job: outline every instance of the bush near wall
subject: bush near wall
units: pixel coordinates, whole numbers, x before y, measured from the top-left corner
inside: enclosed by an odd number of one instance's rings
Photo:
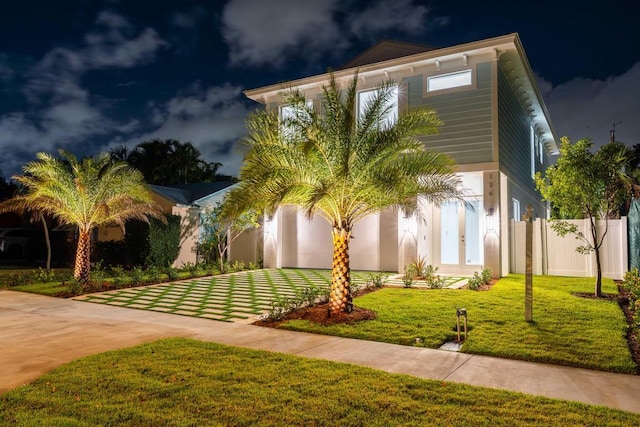
[[[152,219],[149,225],[148,240],[148,245],[149,251],[144,263],[149,267],[167,267],[171,266],[178,256],[180,247],[180,237],[181,231],[180,222],[181,218],[176,215],[167,215],[167,224],[163,223],[156,219]]]

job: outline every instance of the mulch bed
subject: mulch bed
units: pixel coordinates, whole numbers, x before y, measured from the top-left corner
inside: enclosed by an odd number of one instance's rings
[[[355,307],[351,313],[345,313],[333,314],[328,317],[329,305],[327,303],[303,308],[291,312],[282,319],[277,321],[269,320],[258,320],[253,325],[269,327],[277,327],[282,323],[289,320],[308,320],[317,324],[323,325],[340,324],[353,324],[362,321],[375,319],[378,315],[373,311],[362,308]]]
[[[329,302],[308,307],[301,308],[288,313],[283,319],[277,320],[271,320],[265,319],[254,322],[253,324],[258,326],[271,327],[277,328],[282,323],[288,320],[308,320],[317,324],[323,325],[340,324],[352,324],[362,321],[375,319],[378,315],[374,311],[354,306],[352,313],[331,314],[329,317]],[[353,294],[354,298],[384,288],[382,287],[370,287],[359,290]]]

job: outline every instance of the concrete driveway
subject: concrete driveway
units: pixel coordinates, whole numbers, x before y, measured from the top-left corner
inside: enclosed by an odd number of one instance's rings
[[[168,337],[187,337],[224,344],[356,364],[395,373],[409,374],[417,377],[483,386],[606,406],[640,413],[640,376],[617,374],[429,349],[279,330],[236,323],[222,322],[199,318],[62,299],[4,290],[0,291],[0,393],[29,382],[58,366],[83,356]]]

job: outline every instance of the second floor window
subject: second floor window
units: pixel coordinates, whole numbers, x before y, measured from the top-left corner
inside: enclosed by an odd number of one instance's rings
[[[398,117],[398,86],[393,86],[390,95],[388,102],[384,108],[386,112],[381,119],[379,125],[382,127],[387,127],[395,123]],[[378,89],[360,91],[358,94],[357,116],[359,120],[362,120],[367,108],[377,95]]]
[[[432,76],[427,78],[427,91],[429,92],[466,86],[470,86],[472,83],[472,75],[470,69],[451,73]]]
[[[291,132],[293,132],[291,123],[287,123],[287,121],[294,120],[296,115],[296,113],[301,114],[306,114],[303,110],[296,111],[296,109],[291,105],[281,105],[279,108],[279,114],[280,124],[282,131],[285,136],[292,136]],[[313,108],[313,104],[312,100],[306,100],[306,105],[307,109],[312,110]]]

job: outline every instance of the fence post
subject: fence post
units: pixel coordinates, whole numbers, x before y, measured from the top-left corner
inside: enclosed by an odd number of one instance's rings
[[[526,250],[526,258],[525,301],[525,321],[529,322],[533,321],[532,308],[533,303],[532,286],[532,280],[533,258],[532,250],[533,244],[533,207],[528,203],[524,217],[526,224],[526,236],[525,240]]]

